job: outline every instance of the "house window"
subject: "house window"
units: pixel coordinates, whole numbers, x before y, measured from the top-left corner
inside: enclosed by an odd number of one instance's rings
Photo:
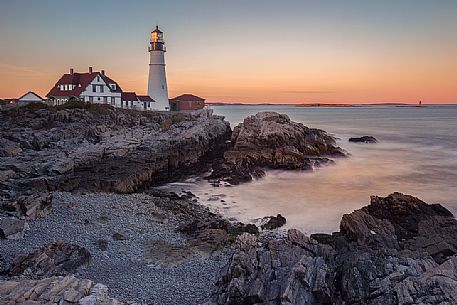
[[[116,85],[114,84],[109,85],[111,86],[112,90],[116,90]]]
[[[100,78],[101,77],[97,76],[97,82],[100,82]]]
[[[104,87],[102,84],[100,87],[100,92],[104,93],[102,92],[104,92]]]
[[[97,86],[96,85],[92,85],[92,90],[93,92],[97,92],[96,89]]]
[[[89,102],[93,102],[93,96],[90,96],[89,98]]]

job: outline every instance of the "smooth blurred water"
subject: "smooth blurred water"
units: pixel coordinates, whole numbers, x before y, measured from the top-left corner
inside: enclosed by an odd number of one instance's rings
[[[369,203],[370,194],[384,196],[396,191],[414,195],[429,203],[441,203],[457,215],[457,106],[401,107],[386,106],[345,108],[337,107],[251,106],[228,105],[211,107],[216,114],[224,115],[233,128],[247,116],[262,111],[274,111],[289,115],[292,120],[301,122],[310,127],[321,128],[339,138],[338,143],[352,155],[346,159],[337,159],[335,164],[311,172],[301,171],[271,171],[262,179],[238,186],[216,188],[209,186],[207,182],[196,177],[185,182],[170,185],[166,188],[190,190],[200,197],[200,201],[229,217],[248,222],[254,222],[265,216],[280,213],[287,218],[287,227],[297,228],[307,233],[322,232],[331,232],[338,229],[341,216]],[[376,144],[354,144],[347,141],[350,136],[373,135],[380,141]],[[222,194],[221,200],[207,201],[211,196]]]

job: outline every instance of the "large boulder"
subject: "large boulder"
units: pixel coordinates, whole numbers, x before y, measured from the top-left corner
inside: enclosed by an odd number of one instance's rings
[[[28,225],[25,220],[21,220],[14,217],[0,217],[0,239],[22,239],[24,236],[25,232],[28,228]]]
[[[270,112],[261,112],[247,118],[240,124],[234,128],[231,139],[231,148],[224,153],[224,158],[213,165],[213,173],[207,178],[218,181],[224,180],[234,184],[251,180],[253,176],[260,177],[264,175],[263,168],[280,169],[311,169],[317,165],[330,162],[329,157],[344,156],[345,152],[336,145],[335,139],[322,130],[309,128],[300,123],[292,122],[287,115]]]
[[[0,201],[0,213],[5,215],[12,216],[22,219],[36,219],[48,215],[51,210],[52,204],[52,195],[48,193],[35,193],[30,195],[22,195],[15,199],[3,200]]]
[[[71,274],[80,268],[87,266],[89,264],[91,257],[89,251],[82,247],[77,245],[58,242],[53,242],[24,256],[20,256],[16,257],[9,271],[9,275],[23,275],[35,278]]]
[[[96,284],[87,279],[79,279],[71,275],[64,277],[51,277],[38,280],[32,280],[24,279],[0,282],[0,303],[3,304],[57,304],[68,305],[72,304],[85,305],[122,305],[123,303],[113,298],[109,297],[107,287],[101,284]]]
[[[257,236],[246,234],[238,237],[233,255],[226,268],[222,271],[213,294],[212,304],[355,304],[359,305],[422,304],[457,304],[457,222],[449,211],[439,205],[429,205],[414,197],[397,193],[384,197],[372,196],[370,205],[344,216],[341,222],[341,230],[331,235],[315,234],[310,238],[296,230],[289,230],[287,236],[266,234]]]

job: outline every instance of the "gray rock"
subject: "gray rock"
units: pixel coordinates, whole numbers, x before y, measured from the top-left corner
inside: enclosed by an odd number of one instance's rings
[[[212,304],[373,304],[457,304],[457,257],[455,249],[457,242],[457,222],[449,211],[439,205],[429,205],[414,197],[397,193],[384,198],[372,196],[370,205],[343,217],[340,226],[342,231],[329,235],[316,234],[312,240],[297,230],[289,230],[287,236],[264,234],[258,237],[247,234],[238,237],[233,255],[228,265],[222,272],[213,294]]]
[[[322,130],[309,128],[300,123],[292,122],[287,115],[280,114],[273,112],[261,112],[245,119],[243,123],[234,128],[231,139],[231,146],[224,154],[223,159],[213,165],[213,173],[207,178],[213,181],[226,181],[232,184],[249,181],[254,177],[259,178],[265,175],[263,168],[284,169],[310,169],[320,164],[331,162],[328,157],[345,156],[345,152],[336,145],[335,139]]]
[[[52,195],[48,194],[49,193],[39,194],[38,193],[32,195],[19,197],[16,204],[18,205],[21,213],[20,216],[23,216],[28,219],[34,219],[46,216],[50,212],[52,205]]]
[[[23,279],[11,281],[6,281],[0,282],[0,303],[5,304],[63,304],[67,305],[71,304],[88,305],[122,305],[123,303],[113,298],[109,297],[106,286],[99,284],[95,284],[91,281],[86,279],[79,279],[73,276],[67,276],[65,277],[51,277],[38,280],[33,280]]]
[[[0,238],[5,239],[22,239],[24,236],[25,232],[28,228],[28,226],[25,220],[21,220],[13,217],[0,217]]]
[[[39,277],[46,277],[58,275],[65,275],[73,273],[80,268],[87,266],[89,264],[91,257],[90,253],[84,248],[76,245],[58,242],[53,242],[24,256],[18,256],[14,261],[9,271],[10,275],[26,275],[34,278]]]

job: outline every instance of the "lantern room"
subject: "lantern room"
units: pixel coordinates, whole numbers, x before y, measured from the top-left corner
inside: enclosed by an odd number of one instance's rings
[[[163,32],[161,31],[160,30],[158,26],[157,25],[155,30],[151,32],[151,38],[150,42],[149,51],[161,51],[165,52],[166,51],[165,48],[163,36]]]

